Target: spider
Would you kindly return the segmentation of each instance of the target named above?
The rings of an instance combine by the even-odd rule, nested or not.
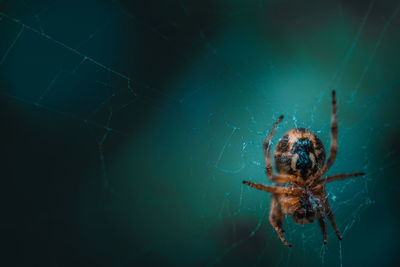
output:
[[[274,174],[271,163],[270,152],[271,149],[270,142],[278,125],[283,120],[283,115],[274,123],[271,132],[264,142],[264,152],[267,178],[275,184],[274,186],[268,186],[245,181],[243,183],[257,189],[272,193],[271,196],[271,205],[269,217],[269,222],[272,226],[280,239],[287,247],[292,247],[286,240],[283,235],[284,231],[283,228],[284,215],[289,215],[293,214],[293,220],[299,224],[304,224],[313,222],[316,216],[318,219],[319,225],[322,230],[324,244],[327,244],[327,234],[325,218],[327,217],[336,233],[340,241],[342,238],[335,222],[333,214],[329,204],[325,187],[327,183],[331,182],[364,175],[363,173],[339,174],[322,178],[322,177],[334,163],[337,153],[337,141],[338,131],[336,111],[336,93],[332,90],[331,146],[329,158],[325,163],[325,151],[322,142],[315,134],[308,130],[303,128],[294,128],[285,133],[278,143],[274,155],[275,165],[278,175]]]

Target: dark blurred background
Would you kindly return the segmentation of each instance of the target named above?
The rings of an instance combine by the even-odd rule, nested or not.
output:
[[[202,266],[207,265],[282,266],[393,266],[399,262],[399,167],[400,27],[399,1],[346,1],[228,0],[224,1],[30,0],[0,0],[0,91],[2,191],[2,266]],[[329,150],[331,89],[337,89],[339,129],[339,151],[337,159],[329,174],[365,171],[366,177],[333,183],[328,186],[329,197],[343,240],[340,244],[329,224],[328,245],[323,246],[321,232],[317,224],[296,225],[289,216],[285,221],[286,238],[294,245],[290,250],[282,244],[268,223],[269,195],[241,185],[242,179],[269,184],[265,176],[262,143],[272,124],[280,114],[286,115],[273,140],[274,145],[286,131],[295,127],[304,127],[316,132]]]

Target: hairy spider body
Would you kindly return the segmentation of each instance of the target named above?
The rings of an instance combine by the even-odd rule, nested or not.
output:
[[[260,190],[272,193],[271,196],[271,205],[269,221],[281,240],[286,246],[291,247],[283,235],[283,225],[284,215],[293,215],[293,219],[296,223],[303,224],[314,222],[316,216],[322,231],[324,243],[327,244],[327,234],[325,218],[328,218],[338,237],[341,241],[341,236],[337,228],[328,200],[325,188],[326,183],[364,175],[364,173],[341,174],[322,178],[322,177],[334,163],[337,152],[337,136],[338,132],[336,112],[336,95],[334,90],[332,96],[331,144],[329,158],[325,161],[325,150],[321,141],[315,134],[308,130],[303,128],[296,128],[289,131],[281,138],[276,148],[274,155],[275,165],[278,175],[274,175],[272,167],[270,152],[270,142],[275,132],[277,125],[282,121],[283,116],[279,117],[278,121],[274,123],[273,127],[269,135],[264,142],[264,152],[267,177],[276,185],[270,186],[243,181],[243,183]]]
[[[283,174],[289,174],[298,176],[305,180],[315,174],[323,166],[325,159],[325,151],[322,142],[315,134],[308,130],[303,128],[297,128],[289,131],[281,138],[277,146],[274,154],[275,166],[278,173]]]

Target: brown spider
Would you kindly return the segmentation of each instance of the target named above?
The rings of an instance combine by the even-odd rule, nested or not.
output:
[[[272,168],[270,154],[270,142],[275,132],[277,125],[282,121],[283,116],[279,117],[278,121],[274,123],[271,132],[264,142],[264,151],[267,177],[273,182],[279,184],[283,184],[288,183],[288,186],[279,185],[269,186],[243,181],[243,183],[260,190],[272,193],[271,196],[271,206],[269,218],[270,223],[277,233],[282,242],[288,247],[292,247],[285,239],[283,235],[283,216],[293,214],[293,219],[296,223],[304,224],[313,222],[316,214],[323,234],[324,244],[327,244],[327,235],[325,217],[329,219],[339,239],[342,239],[335,222],[333,213],[330,208],[325,188],[325,185],[329,182],[365,175],[362,173],[340,174],[322,178],[322,177],[334,163],[337,153],[337,141],[338,131],[336,111],[336,95],[334,90],[332,96],[331,142],[329,158],[325,164],[325,151],[322,142],[315,134],[308,130],[303,128],[296,128],[289,131],[280,139],[274,154],[275,166],[279,174],[275,175]]]

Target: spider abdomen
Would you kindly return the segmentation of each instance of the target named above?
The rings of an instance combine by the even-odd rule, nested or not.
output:
[[[305,180],[316,173],[324,165],[325,159],[325,151],[322,142],[315,134],[308,130],[303,128],[296,128],[287,132],[280,140],[277,146],[274,154],[275,166],[278,172],[282,174],[292,174],[300,177]]]

